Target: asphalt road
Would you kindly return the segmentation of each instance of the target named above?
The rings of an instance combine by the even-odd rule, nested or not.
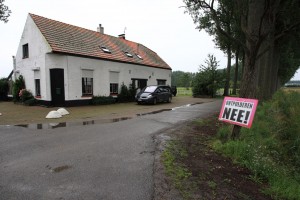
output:
[[[153,172],[155,144],[153,140],[154,135],[172,127],[179,123],[199,117],[204,117],[220,109],[222,101],[218,100],[213,102],[178,108],[156,114],[146,115],[131,119],[113,123],[97,124],[86,126],[74,126],[51,129],[33,129],[14,126],[0,126],[0,200],[7,200],[65,200],[91,200],[98,199],[117,200],[121,199],[132,200],[149,200],[153,198]]]

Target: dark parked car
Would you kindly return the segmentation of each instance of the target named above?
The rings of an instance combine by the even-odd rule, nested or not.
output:
[[[171,88],[168,86],[161,85],[157,86],[147,86],[140,91],[136,96],[135,98],[137,103],[139,104],[144,103],[151,103],[155,105],[156,103],[161,102],[169,102],[169,104],[172,100],[172,95]]]

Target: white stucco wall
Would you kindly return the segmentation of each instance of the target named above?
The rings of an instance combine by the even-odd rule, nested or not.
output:
[[[34,76],[39,74],[41,91],[41,99],[45,99],[47,96],[46,91],[47,91],[45,79],[46,79],[45,72],[45,54],[52,51],[50,47],[41,33],[29,15],[28,15],[23,31],[18,48],[16,55],[16,70],[15,72],[17,77],[20,75],[24,76],[26,87],[28,89],[35,95],[35,87]],[[28,44],[29,53],[29,57],[23,59],[23,44]]]
[[[49,73],[50,69],[57,68],[64,69],[65,95],[65,100],[72,100],[85,99],[90,97],[82,97],[82,70],[91,70],[93,74],[93,95],[96,96],[97,95],[106,96],[110,95],[110,71],[119,72],[119,88],[123,82],[127,87],[132,83],[132,79],[147,79],[147,85],[157,85],[157,79],[162,79],[166,80],[166,85],[171,85],[171,70],[168,70],[138,65],[123,63],[114,62],[96,59],[76,57],[72,56],[52,54],[46,54],[46,69],[47,83],[46,82],[47,88],[50,88],[50,75]],[[50,96],[50,91],[47,92],[47,97]],[[52,100],[48,98],[44,100]]]

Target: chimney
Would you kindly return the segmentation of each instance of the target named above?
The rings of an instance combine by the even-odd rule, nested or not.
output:
[[[104,26],[103,28],[101,24],[100,23],[98,28],[97,26],[97,32],[104,34]]]
[[[125,33],[123,34],[118,35],[119,38],[124,39],[125,39]]]

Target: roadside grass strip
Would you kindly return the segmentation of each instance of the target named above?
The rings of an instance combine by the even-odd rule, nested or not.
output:
[[[173,140],[168,143],[166,148],[163,153],[162,156],[163,161],[167,175],[171,178],[173,183],[174,183],[176,189],[178,189],[184,199],[189,199],[191,194],[191,191],[193,187],[192,188],[189,181],[188,183],[188,178],[191,177],[192,173],[187,169],[181,161],[181,160],[185,158],[189,155],[188,154],[186,150],[179,140]]]
[[[255,182],[266,182],[269,186],[264,192],[271,195],[275,199],[300,200],[300,112],[300,93],[291,91],[287,92],[283,91],[279,91],[274,95],[273,99],[259,106],[257,112],[253,125],[251,129],[242,129],[240,140],[233,141],[229,139],[231,133],[232,125],[225,126],[218,131],[217,137],[212,146],[217,151],[229,157],[235,162],[250,169],[253,174],[251,177]]]

